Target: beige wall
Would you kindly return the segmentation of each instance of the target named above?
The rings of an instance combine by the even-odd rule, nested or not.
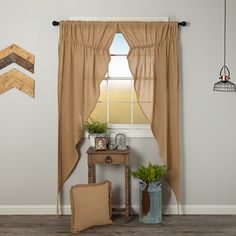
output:
[[[177,1],[173,0],[99,0],[95,1],[89,0],[49,0],[32,1],[26,0],[0,0],[0,50],[14,43],[28,50],[36,56],[35,72],[36,92],[35,100],[14,89],[0,96],[0,213],[6,212],[9,207],[22,207],[22,213],[27,212],[26,208],[32,206],[32,214],[37,207],[43,205],[46,211],[52,206],[54,213],[56,200],[57,152],[57,58],[58,28],[51,25],[52,20],[58,20],[67,19],[71,16],[110,17],[142,17],[169,16],[175,20],[185,20],[190,22],[190,26],[181,29],[181,103],[182,107],[181,114],[182,145],[181,166],[182,201],[186,208],[207,213],[209,210],[225,213],[229,210],[236,214],[236,190],[234,185],[236,160],[236,150],[235,146],[236,134],[235,122],[236,118],[236,93],[227,94],[212,92],[212,86],[217,80],[223,57],[222,46],[223,42],[222,31],[222,0],[181,0]],[[150,160],[155,160],[158,155],[158,148],[154,140],[150,138],[131,138],[129,143],[133,150],[131,157],[131,163],[134,167],[137,160],[146,163]],[[235,44],[236,34],[235,21],[236,1],[228,0],[228,65],[231,70],[232,82],[236,82],[236,48]],[[87,182],[87,175],[86,156],[83,155],[73,175],[65,187],[64,203],[69,205],[68,191],[70,184]],[[100,171],[100,177],[110,177],[116,180],[120,178],[120,169]],[[137,206],[137,194],[136,181],[132,180],[132,205]],[[115,204],[119,204],[121,199],[119,189],[123,181],[118,181],[115,191],[116,195]],[[174,200],[169,200],[169,194],[165,193],[165,204],[174,204]],[[83,143],[82,152],[86,150],[89,144]]]

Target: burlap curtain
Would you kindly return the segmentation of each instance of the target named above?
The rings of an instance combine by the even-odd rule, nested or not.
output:
[[[161,156],[168,167],[168,174],[167,179],[175,194],[178,202],[179,200],[179,94],[178,51],[178,22],[125,22],[119,24],[119,29],[122,33],[129,44],[130,50],[128,58],[130,68],[135,81],[135,88],[140,106],[148,119],[155,137],[159,143]]]
[[[76,22],[66,21],[60,23],[59,59],[59,85],[58,89],[59,113],[59,125],[58,182],[58,192],[60,192],[62,186],[69,176],[79,159],[79,154],[77,153],[76,146],[81,139],[82,129],[82,124],[88,119],[98,100],[100,91],[100,83],[103,79],[107,70],[108,64],[110,60],[109,49],[117,29],[117,23],[101,22]]]

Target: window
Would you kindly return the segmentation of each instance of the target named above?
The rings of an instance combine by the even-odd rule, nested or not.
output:
[[[122,34],[121,33],[117,33],[114,38],[113,42],[110,49],[111,59],[109,64],[108,71],[104,79],[101,83],[100,88],[100,97],[96,106],[90,117],[90,118],[111,124],[126,124],[130,125],[145,124],[149,124],[139,105],[137,101],[137,97],[134,88],[134,81],[131,74],[128,63],[127,56],[129,49],[129,47]]]

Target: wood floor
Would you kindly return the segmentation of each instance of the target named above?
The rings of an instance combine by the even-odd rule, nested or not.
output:
[[[212,215],[200,215],[194,216],[187,215],[183,216],[163,216],[163,223],[159,225],[149,225],[140,223],[137,216],[131,217],[129,222],[124,222],[123,217],[117,217],[112,220],[115,222],[111,225],[106,226],[94,227],[79,233],[80,234],[70,234],[70,216],[62,216],[58,218],[55,216],[0,216],[0,235],[3,236],[45,236],[67,236],[71,235],[90,236],[116,236],[120,235],[131,236],[186,236],[198,235],[203,236],[209,235],[216,236],[223,236],[232,235],[236,236],[236,215],[232,216],[228,215],[226,216],[220,215],[216,216]]]

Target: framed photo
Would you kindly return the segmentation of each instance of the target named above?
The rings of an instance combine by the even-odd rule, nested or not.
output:
[[[95,149],[98,150],[107,150],[107,142],[105,137],[95,137]]]
[[[126,136],[124,134],[120,133],[118,134],[117,134],[115,138],[116,144],[118,150],[123,151],[127,149],[126,142]]]
[[[111,151],[112,150],[116,149],[116,139],[115,141],[116,132],[110,132],[109,135],[109,140],[108,147]]]

